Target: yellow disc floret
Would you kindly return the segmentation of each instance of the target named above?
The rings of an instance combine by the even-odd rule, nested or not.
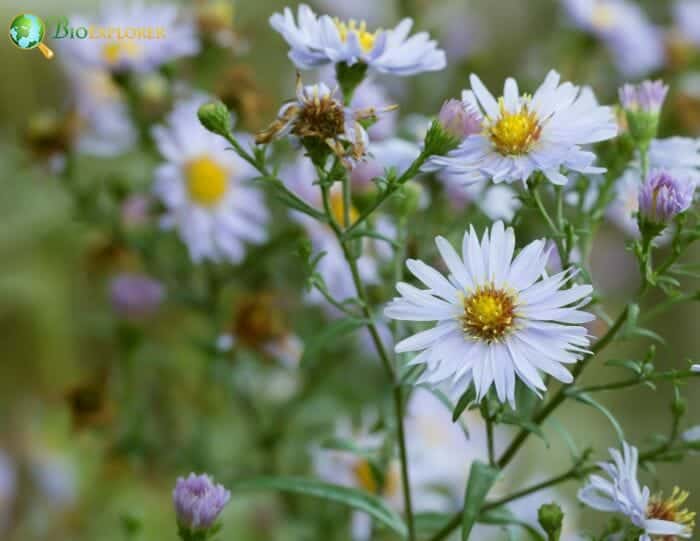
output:
[[[682,491],[678,487],[674,487],[671,496],[665,500],[660,493],[650,497],[647,512],[648,519],[654,519],[674,522],[685,527],[687,536],[691,536],[695,525],[695,519],[696,513],[688,510],[682,507],[690,494],[686,491]],[[674,536],[659,536],[652,538],[659,541],[678,541],[681,539]]]
[[[353,467],[353,472],[357,485],[370,493],[376,494],[379,489],[378,483],[369,460],[363,459],[357,462]]]
[[[197,203],[204,206],[210,206],[214,205],[220,201],[226,193],[228,186],[228,175],[226,170],[214,160],[206,156],[203,156],[189,161],[185,166],[186,183],[189,195],[192,200]]]
[[[122,41],[115,41],[104,44],[102,51],[102,57],[106,64],[112,66],[118,64],[121,60],[138,58],[142,53],[142,46],[133,40],[124,40]]]
[[[499,98],[499,105],[500,112],[498,119],[487,125],[487,133],[496,149],[503,155],[521,155],[527,153],[538,140],[541,134],[541,128],[536,114],[529,110],[527,103],[521,105],[520,109],[514,113],[506,109],[503,98]]]
[[[348,227],[354,223],[358,218],[359,214],[356,208],[351,204],[347,214],[348,214],[349,223],[346,223],[345,214],[345,204],[341,191],[332,192],[330,199],[330,206],[331,212],[336,222],[344,227]]]
[[[606,30],[612,28],[616,21],[614,9],[607,1],[599,1],[593,8],[591,15],[591,21],[594,27],[600,30]]]
[[[342,21],[336,17],[334,21],[342,42],[346,42],[350,33],[352,33],[356,35],[361,48],[365,53],[369,53],[374,47],[377,36],[380,31],[371,32],[367,31],[367,26],[365,21],[358,21],[351,19],[347,22]]]
[[[474,338],[490,342],[499,340],[512,330],[514,326],[515,310],[515,298],[510,292],[489,285],[478,289],[463,299],[464,312],[461,318],[463,331]]]

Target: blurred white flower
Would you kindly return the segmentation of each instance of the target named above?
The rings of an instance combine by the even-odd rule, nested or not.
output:
[[[2,450],[0,450],[0,534],[4,532],[9,526],[12,515],[12,508],[16,494],[18,482],[17,477],[17,470],[11,457]]]
[[[413,22],[410,18],[402,20],[393,30],[369,31],[365,22],[357,22],[351,18],[347,23],[326,15],[318,16],[306,4],[301,4],[298,9],[296,21],[291,9],[286,7],[283,14],[275,13],[270,19],[271,26],[282,35],[291,47],[289,57],[299,69],[311,69],[327,64],[346,63],[350,65],[362,63],[377,71],[402,76],[414,75],[422,72],[441,70],[446,66],[445,54],[429,36],[423,31],[408,38]]]
[[[503,96],[496,100],[475,74],[470,77],[472,90],[464,90],[462,97],[463,107],[471,114],[478,114],[484,131],[466,137],[459,147],[446,156],[432,157],[425,170],[444,170],[449,173],[463,175],[464,181],[469,182],[492,179],[494,183],[524,181],[540,170],[553,184],[564,185],[568,178],[561,172],[562,168],[588,174],[604,171],[592,165],[596,155],[581,146],[613,138],[617,133],[617,124],[610,108],[599,106],[590,88],[580,88],[569,83],[561,84],[558,72],[550,71],[542,85],[532,96],[520,94],[516,81],[510,78],[505,81]]]
[[[191,14],[174,4],[162,4],[148,5],[136,0],[132,2],[122,1],[103,3],[101,12],[96,18],[90,19],[80,16],[71,16],[70,20],[72,25],[105,29],[113,35],[91,39],[79,40],[70,40],[74,55],[88,66],[112,72],[122,72],[126,71],[145,72],[154,70],[162,65],[182,57],[192,56],[198,53],[200,46],[196,31],[196,26]],[[140,39],[119,39],[115,31],[126,34],[129,29],[134,33],[136,25],[140,29],[149,29],[149,35],[145,35]]]
[[[700,46],[700,4],[695,0],[676,0],[673,7],[673,19],[676,27],[684,38],[688,40],[697,46]]]
[[[609,50],[619,71],[627,77],[641,77],[662,67],[665,61],[663,31],[650,22],[638,4],[628,0],[561,0],[572,23],[582,30],[592,34],[602,41]]]
[[[83,67],[68,59],[65,63],[70,84],[73,90],[76,112],[80,120],[80,127],[78,133],[78,150],[83,153],[100,156],[114,156],[124,153],[134,146],[138,138],[137,131],[129,115],[129,111],[122,91],[113,81],[109,73],[102,70]]]
[[[437,236],[436,245],[449,271],[449,278],[419,260],[407,260],[407,268],[429,289],[420,289],[402,281],[396,285],[401,296],[394,299],[384,312],[389,318],[411,321],[437,321],[436,325],[401,341],[394,347],[397,353],[420,352],[410,364],[426,364],[426,370],[419,381],[435,384],[450,379],[457,389],[465,390],[473,383],[479,401],[494,384],[499,401],[515,403],[515,376],[537,394],[546,389],[540,370],[568,384],[573,377],[562,365],[576,363],[588,350],[588,332],[581,324],[592,321],[594,316],[579,309],[590,301],[591,285],[573,285],[568,289],[561,289],[576,274],[571,268],[553,276],[541,279],[548,259],[544,240],[533,241],[514,258],[515,238],[512,228],[505,229],[502,222],[496,222],[480,242],[473,228],[464,234],[461,257],[446,239]]]
[[[600,468],[606,473],[609,479],[596,475],[591,475],[588,482],[579,492],[579,499],[587,505],[599,511],[620,513],[628,517],[633,525],[643,530],[638,541],[650,541],[659,537],[670,537],[691,538],[695,514],[680,508],[688,497],[688,493],[675,488],[670,498],[664,500],[660,495],[651,496],[648,486],[641,487],[637,478],[638,458],[638,451],[635,447],[623,442],[623,454],[616,449],[609,450],[614,461],[599,463]]]
[[[198,107],[207,101],[206,96],[195,96],[178,103],[168,117],[165,125],[153,128],[153,136],[160,152],[167,161],[158,167],[155,173],[154,193],[165,205],[167,211],[160,224],[167,229],[176,229],[189,250],[192,260],[197,263],[204,260],[240,262],[245,254],[245,243],[262,244],[267,238],[265,227],[268,217],[263,195],[247,183],[258,174],[250,165],[229,149],[225,139],[205,129],[197,118]],[[237,138],[245,145],[250,139],[240,134]]]
[[[50,505],[51,509],[60,510],[70,507],[76,503],[78,496],[78,482],[76,465],[69,457],[53,451],[42,450],[33,457],[30,464],[30,472],[40,494]]]

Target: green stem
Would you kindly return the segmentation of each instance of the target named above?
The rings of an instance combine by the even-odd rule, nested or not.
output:
[[[391,383],[392,387],[394,410],[397,428],[397,434],[403,491],[404,505],[408,529],[408,541],[416,541],[416,536],[408,467],[406,439],[403,421],[403,398],[402,388],[397,379],[396,371],[388,353],[382,341],[375,323],[368,302],[365,286],[361,279],[356,259],[349,249],[347,244],[343,239],[343,231],[332,213],[328,183],[321,182],[323,204],[331,227],[342,249],[345,258],[349,266],[358,297],[361,302],[363,314],[367,321],[367,327],[370,333],[373,343]]]
[[[404,172],[398,179],[387,186],[384,191],[379,194],[375,200],[359,217],[355,222],[342,233],[341,240],[347,240],[350,234],[356,230],[360,225],[364,224],[371,215],[392,195],[402,186],[417,175],[423,165],[429,156],[423,151],[416,159]]]
[[[614,338],[626,320],[629,308],[626,307],[604,336],[595,343],[591,349],[592,355],[578,363],[572,371],[573,381],[569,384],[562,386],[552,399],[533,417],[533,424],[540,425],[566,400],[568,390],[571,389],[575,382],[592,359],[606,347]],[[497,462],[498,467],[502,469],[507,466],[527,439],[531,433],[529,430],[522,429],[516,436]]]
[[[610,383],[570,389],[568,395],[615,390],[631,387],[649,382],[660,381],[672,381],[696,377],[700,377],[700,373],[694,372],[690,370],[671,370],[649,375]]]

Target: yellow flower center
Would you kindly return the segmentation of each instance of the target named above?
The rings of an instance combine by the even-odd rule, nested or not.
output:
[[[695,513],[681,507],[686,501],[689,495],[688,491],[681,491],[678,487],[674,487],[671,496],[664,500],[661,494],[657,494],[651,497],[648,505],[647,514],[648,518],[669,521],[685,526],[687,534],[691,536],[695,525]],[[681,541],[675,536],[657,536],[652,538],[656,541]]]
[[[287,333],[287,327],[279,307],[279,300],[275,294],[264,292],[242,298],[237,306],[235,320],[233,327],[233,334],[246,344],[252,347],[258,347],[270,341],[284,337]]]
[[[136,58],[142,54],[142,46],[135,42],[135,40],[125,40],[121,41],[115,41],[104,44],[102,51],[102,59],[109,65],[116,65],[121,59]]]
[[[497,289],[492,286],[479,287],[475,292],[463,299],[464,312],[461,318],[462,327],[465,332],[474,338],[490,342],[499,340],[509,332],[514,327],[515,307],[515,300],[513,294],[501,289]]]
[[[351,204],[348,213],[349,223],[346,223],[345,216],[345,204],[341,191],[331,193],[330,202],[331,212],[336,222],[344,227],[348,227],[356,221],[359,217],[359,213],[355,207]]]
[[[228,178],[227,171],[220,165],[209,157],[203,156],[189,161],[185,166],[185,173],[188,192],[191,199],[197,203],[204,206],[210,206],[214,205],[220,201],[226,193],[228,186]]]
[[[599,2],[594,6],[591,18],[591,20],[594,27],[600,30],[610,29],[615,24],[615,14],[613,8],[606,2]]]
[[[358,486],[371,493],[376,494],[379,488],[376,478],[369,461],[365,459],[356,462],[353,468],[353,473]]]
[[[365,53],[369,53],[374,47],[377,36],[380,31],[370,32],[367,31],[367,26],[365,21],[357,21],[351,18],[347,23],[335,17],[334,21],[342,41],[346,42],[350,33],[354,33],[357,37],[361,48]]]
[[[487,133],[496,149],[503,155],[521,155],[527,153],[537,141],[542,133],[536,114],[530,111],[527,104],[523,104],[518,112],[512,113],[506,110],[504,100],[500,97],[499,102],[500,115],[494,123],[487,121]]]

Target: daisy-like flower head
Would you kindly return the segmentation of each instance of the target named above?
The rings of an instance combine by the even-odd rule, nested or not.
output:
[[[629,0],[561,0],[571,20],[578,28],[593,35],[603,42],[609,51],[618,70],[625,76],[634,78],[643,76],[661,67],[665,61],[663,32],[651,23],[640,6]]]
[[[369,142],[367,133],[360,123],[360,120],[376,118],[379,113],[393,109],[393,107],[378,110],[372,107],[357,111],[343,105],[336,95],[337,89],[332,90],[322,82],[315,85],[303,86],[300,75],[297,79],[296,99],[282,106],[275,121],[267,129],[256,135],[256,144],[266,144],[276,138],[291,134],[302,139],[325,144],[338,156],[349,162],[357,161],[365,155]]]
[[[153,135],[160,152],[167,161],[156,169],[154,191],[168,209],[161,223],[164,228],[176,229],[189,250],[192,260],[199,263],[203,260],[240,262],[245,254],[245,242],[260,244],[266,240],[265,224],[268,216],[261,193],[246,183],[258,174],[249,164],[227,148],[227,140],[203,128],[196,115],[200,105],[208,101],[207,96],[196,96],[177,104],[164,125],[153,128]],[[246,141],[245,135],[238,135],[239,141]]]
[[[411,336],[396,345],[396,353],[420,351],[410,364],[426,364],[426,370],[421,380],[435,384],[449,379],[462,390],[473,384],[480,401],[494,384],[499,401],[514,403],[516,377],[538,394],[546,388],[538,371],[542,371],[565,383],[572,382],[572,375],[561,365],[574,363],[587,353],[589,339],[584,324],[595,317],[579,309],[590,301],[591,285],[575,285],[565,290],[560,289],[576,274],[570,269],[542,279],[548,259],[544,240],[533,241],[514,258],[515,238],[512,228],[505,229],[502,222],[496,222],[480,241],[473,229],[464,234],[461,257],[445,238],[436,237],[436,245],[449,272],[448,278],[419,260],[407,260],[407,268],[429,289],[420,289],[406,283],[398,283],[397,289],[401,295],[390,303],[384,312],[389,318],[412,321],[437,321],[434,327]]]
[[[568,179],[560,170],[564,168],[588,174],[605,171],[592,166],[596,156],[581,146],[613,138],[617,133],[617,126],[612,110],[608,107],[599,106],[590,88],[580,88],[568,82],[560,84],[559,73],[551,71],[534,95],[520,95],[515,79],[510,78],[505,81],[503,97],[496,99],[475,74],[470,77],[471,89],[463,92],[462,100],[470,112],[478,115],[482,128],[480,133],[469,135],[458,148],[443,157],[432,157],[427,170],[443,169],[450,173],[461,174],[471,182],[492,178],[494,182],[526,181],[534,172],[541,171],[552,183],[564,185]]]
[[[138,1],[129,3],[119,2],[106,4],[98,17],[90,22],[82,17],[71,17],[71,21],[79,25],[98,29],[96,39],[78,40],[73,52],[79,59],[90,66],[113,72],[135,71],[141,73],[154,70],[164,64],[179,58],[196,55],[200,47],[194,21],[175,5],[164,4],[146,5]]]
[[[402,76],[414,75],[422,72],[441,70],[446,66],[445,54],[424,31],[408,38],[413,22],[411,18],[403,19],[394,29],[370,31],[364,21],[350,20],[346,22],[326,15],[318,16],[305,4],[299,6],[296,22],[292,10],[286,7],[283,14],[275,13],[270,19],[271,26],[282,35],[291,48],[289,57],[299,69],[312,69],[322,65],[344,63],[351,65],[362,63],[379,72]]]
[[[696,514],[681,508],[689,494],[675,487],[669,498],[663,498],[661,494],[651,495],[648,486],[641,487],[637,478],[638,458],[638,450],[624,441],[622,454],[616,449],[609,450],[614,461],[599,463],[600,468],[610,479],[597,475],[590,476],[588,483],[578,492],[579,499],[587,505],[599,511],[620,513],[628,517],[634,526],[642,530],[638,541],[664,540],[669,541],[691,538]]]

